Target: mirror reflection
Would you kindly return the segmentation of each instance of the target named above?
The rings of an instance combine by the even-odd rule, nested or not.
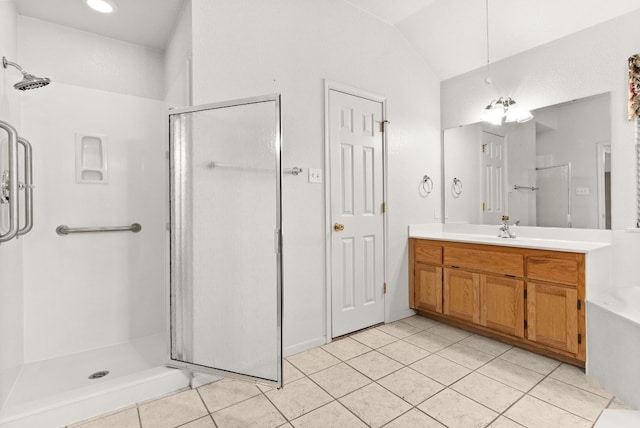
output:
[[[610,181],[611,167],[610,157],[611,149],[610,94],[605,93],[539,109],[533,111],[534,118],[527,122],[494,126],[483,122],[444,130],[444,175],[443,192],[445,196],[445,223],[500,224],[503,215],[508,215],[511,223],[529,226],[611,229]]]

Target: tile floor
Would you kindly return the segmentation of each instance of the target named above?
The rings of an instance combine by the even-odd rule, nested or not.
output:
[[[287,358],[284,363],[285,387],[279,390],[229,379],[191,389],[71,426],[75,428],[120,428],[291,427],[318,427],[461,428],[482,427],[501,428],[524,427],[533,428],[592,427],[604,408],[625,408],[623,404],[575,367],[415,315],[394,323],[369,329]]]

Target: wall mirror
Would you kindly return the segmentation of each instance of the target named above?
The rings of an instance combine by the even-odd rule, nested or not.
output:
[[[611,229],[611,199],[610,195],[611,155],[610,93],[604,93],[534,110],[534,118],[527,122],[494,126],[484,123],[476,123],[445,130],[443,140],[443,193],[445,201],[443,213],[444,223],[500,224],[503,215],[509,215],[511,221],[523,226],[564,227],[603,229]]]

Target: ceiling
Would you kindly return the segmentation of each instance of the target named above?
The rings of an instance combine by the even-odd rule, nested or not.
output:
[[[443,80],[486,65],[487,58],[486,0],[343,0],[396,27],[424,58],[438,77]],[[489,45],[491,62],[507,57],[636,10],[640,9],[640,2],[636,0],[489,0]],[[114,15],[102,15],[91,11],[78,0],[15,0],[19,14],[162,50],[170,36],[184,0],[115,0],[119,10]]]

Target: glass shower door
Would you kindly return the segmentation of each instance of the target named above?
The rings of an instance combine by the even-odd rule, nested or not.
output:
[[[274,95],[169,111],[171,181],[170,356],[169,365],[190,370],[251,379],[280,386],[282,379],[281,173],[280,95]]]

